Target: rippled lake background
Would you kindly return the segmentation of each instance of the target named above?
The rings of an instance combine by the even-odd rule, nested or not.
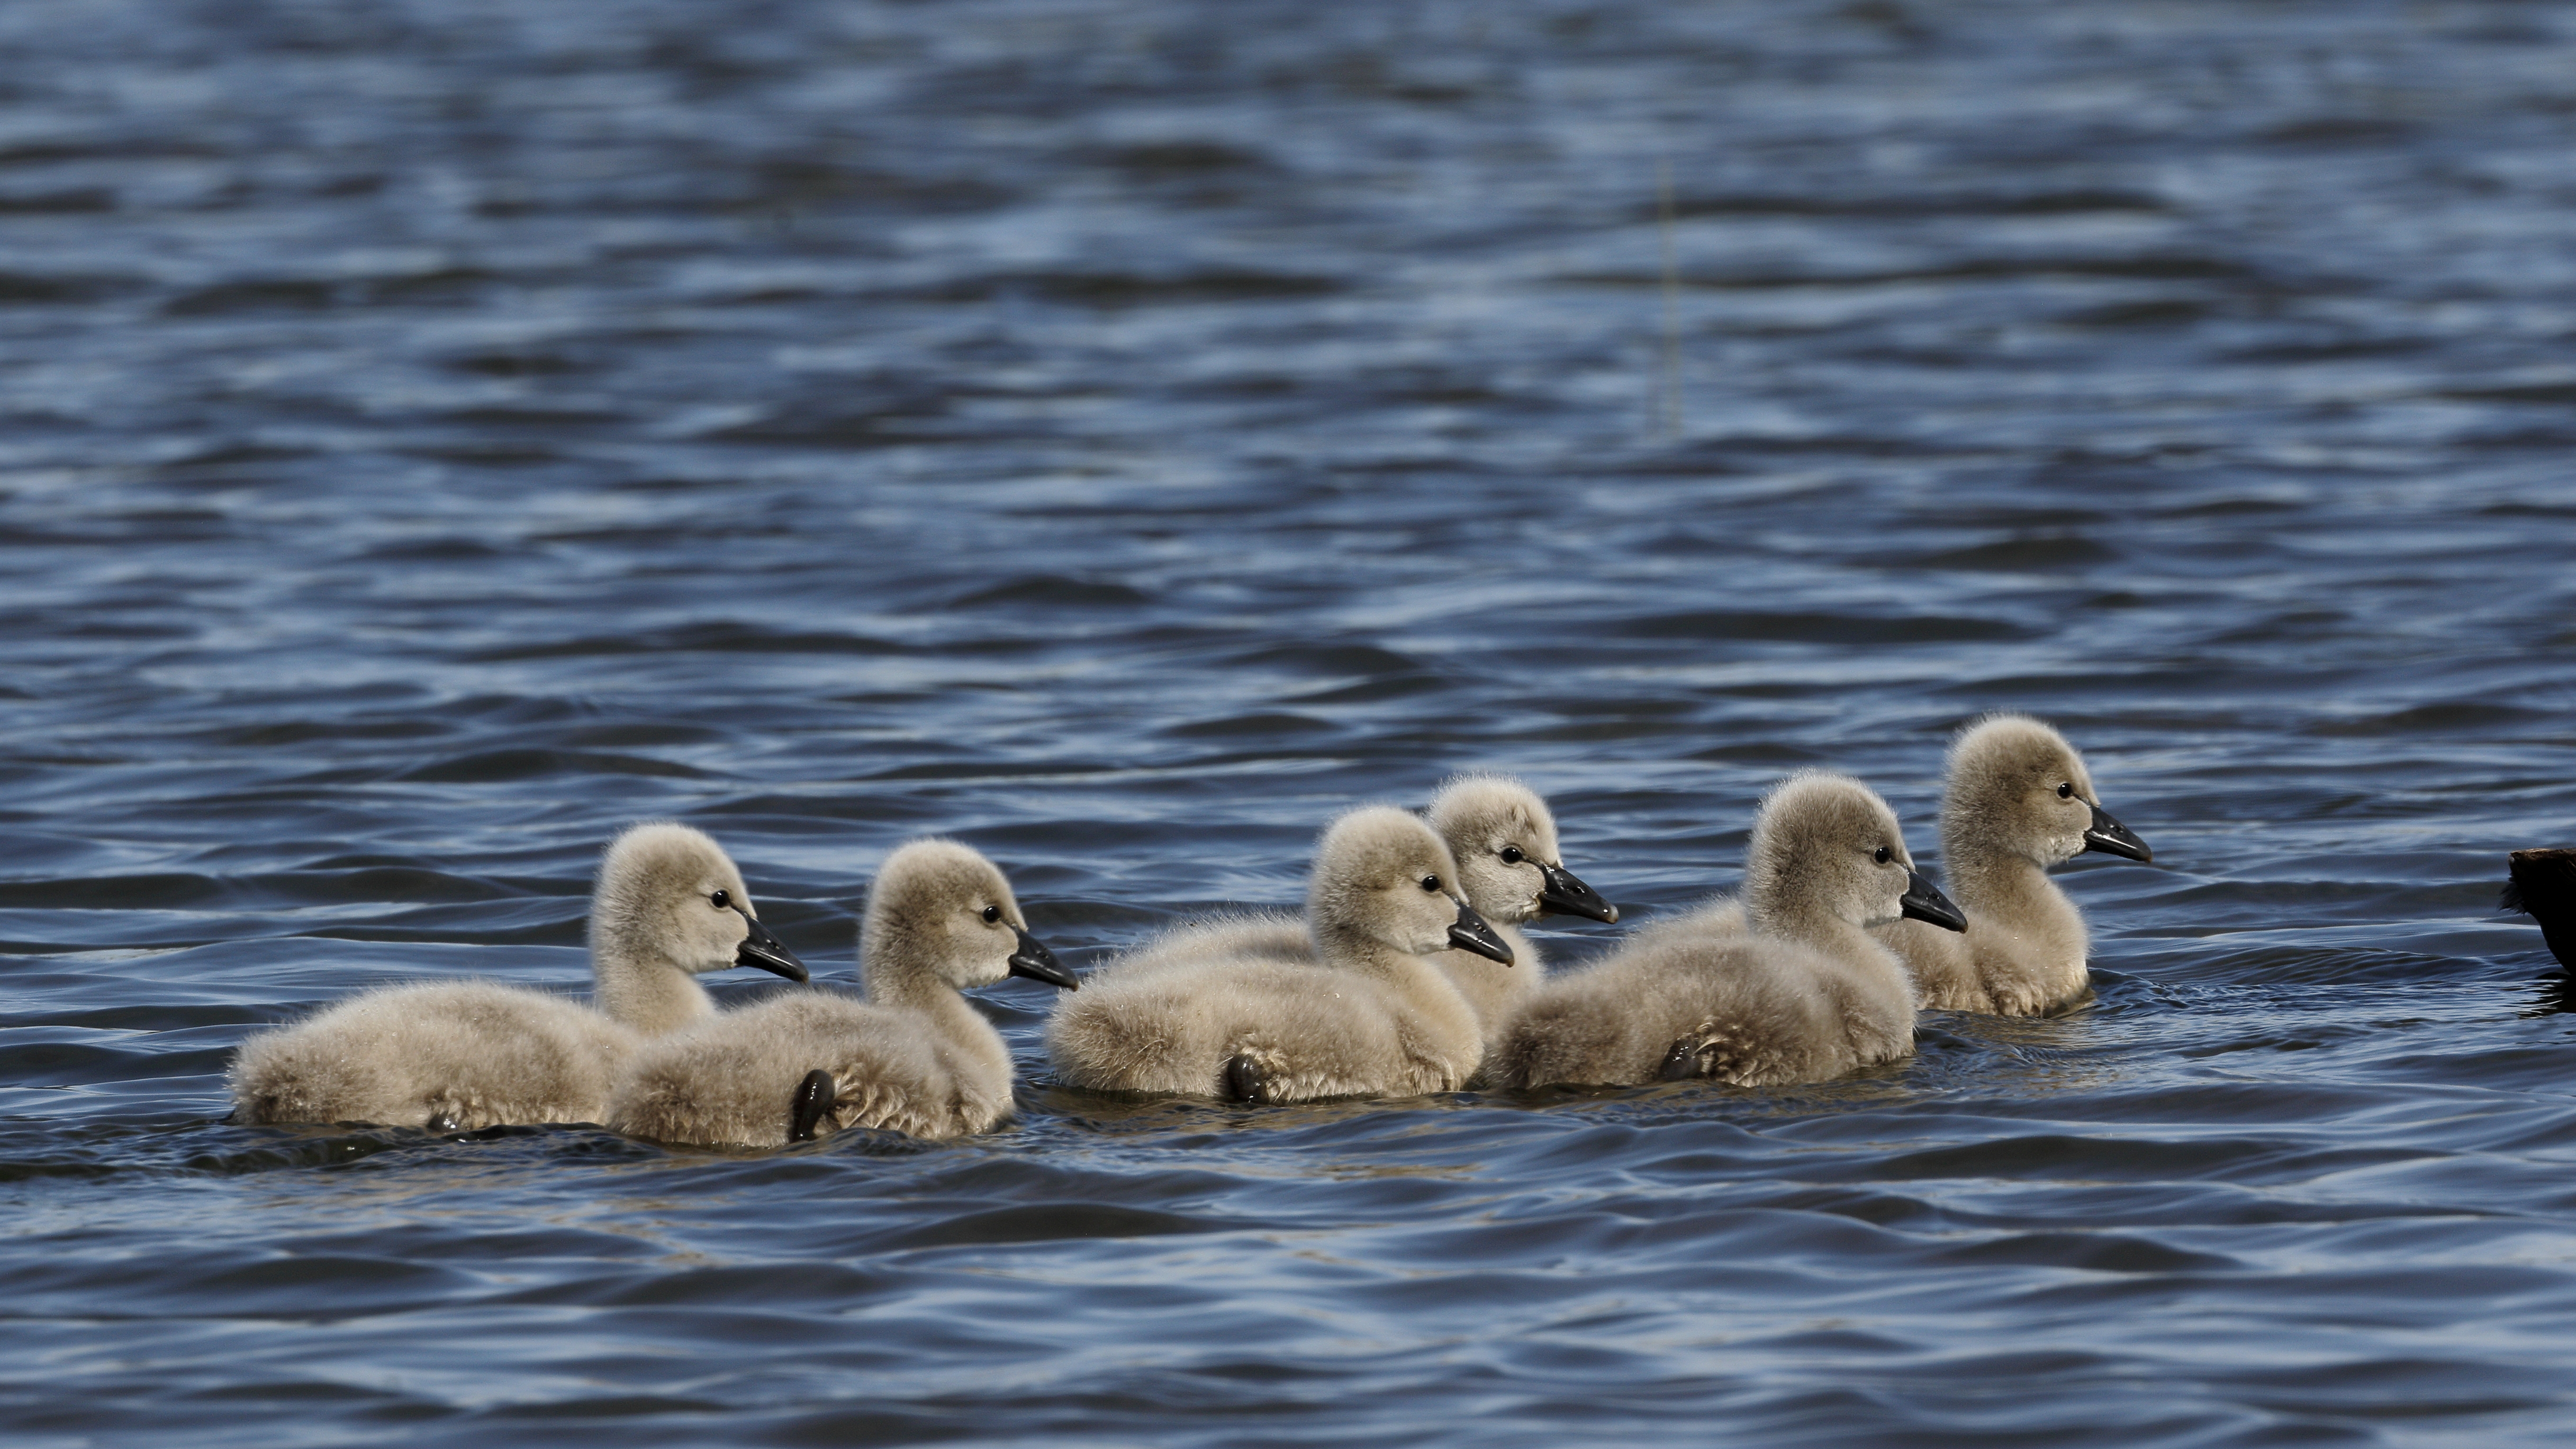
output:
[[[1862,3],[216,3],[17,0],[0,36],[0,1426],[12,1444],[618,1443],[2310,1445],[2563,1442],[2576,1428],[2576,1032],[2537,930],[2494,909],[2507,848],[2576,841],[2576,9],[2565,5]],[[1419,802],[1452,769],[1518,771],[1556,801],[1573,866],[1641,920],[1732,885],[1754,800],[1784,770],[1830,764],[1876,783],[1929,854],[1942,747],[1960,721],[2009,706],[2058,721],[2158,859],[2065,870],[2096,931],[2099,1004],[2057,1021],[1928,1017],[1917,1059],[1824,1087],[1459,1097],[1270,1110],[1089,1098],[1044,1079],[1039,986],[988,993],[1026,1073],[1015,1126],[947,1146],[850,1136],[780,1154],[675,1153],[578,1126],[485,1135],[225,1126],[222,1068],[244,1034],[374,983],[471,972],[576,990],[590,866],[622,823],[670,815],[726,841],[785,939],[839,982],[874,863],[911,834],[954,832],[1009,868],[1042,936],[1086,964],[1193,910],[1294,900],[1314,829],[1347,801]],[[1544,935],[1560,963],[1613,939],[1584,927]]]

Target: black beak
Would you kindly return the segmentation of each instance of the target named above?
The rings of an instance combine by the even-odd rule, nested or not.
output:
[[[2141,839],[2096,804],[2092,808],[2092,822],[2083,835],[2084,848],[2144,863],[2152,860],[2151,850]]]
[[[1901,917],[1920,920],[1949,931],[1964,932],[1969,925],[1964,913],[1934,885],[1916,872],[1909,871],[1909,885],[1901,900]]]
[[[1072,972],[1061,964],[1046,946],[1024,929],[1016,928],[1018,946],[1008,960],[1008,974],[1036,980],[1067,990],[1078,989],[1078,980]]]
[[[1513,963],[1513,953],[1510,947],[1484,918],[1470,906],[1461,901],[1457,918],[1449,928],[1448,939],[1452,947],[1465,950],[1508,966]]]
[[[799,983],[809,982],[808,968],[764,926],[737,904],[733,909],[743,916],[749,930],[738,950],[735,965],[757,967]]]
[[[1536,862],[1545,882],[1538,898],[1543,911],[1580,916],[1605,923],[1615,923],[1618,918],[1617,908],[1560,865]]]

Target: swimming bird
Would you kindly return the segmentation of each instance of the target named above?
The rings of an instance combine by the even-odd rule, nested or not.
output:
[[[1924,1008],[2007,1015],[2047,1014],[2089,1000],[2088,937],[2082,912],[2044,872],[2087,850],[2145,863],[2153,858],[2149,846],[2103,809],[2082,758],[2056,730],[2026,715],[1990,715],[1960,732],[1948,753],[1941,820],[1944,874],[1970,925],[1963,936],[1904,922],[1885,931],[1882,938],[1906,960],[1922,990]]]
[[[2543,930],[2545,943],[2562,966],[2576,972],[2576,848],[2516,850],[2509,855],[2509,876],[2500,904],[2503,909],[2530,914]]]
[[[362,993],[298,1023],[250,1037],[237,1052],[229,1077],[237,1121],[244,1123],[369,1122],[448,1132],[508,1124],[602,1120],[616,1069],[644,1041],[714,1015],[714,1007],[695,975],[744,964],[805,982],[807,970],[758,920],[736,866],[710,837],[690,827],[661,821],[634,826],[609,845],[598,871],[589,925],[595,1006],[521,987],[471,980],[392,986]]]
[[[1313,959],[1286,960],[1258,955],[1196,955],[1149,942],[1134,970],[1122,961],[1093,974],[1080,998],[1061,1001],[1046,1030],[1050,1061],[1065,1084],[1086,1089],[1189,1094],[1261,1102],[1285,1102],[1344,1096],[1411,1095],[1457,1089],[1474,1073],[1482,1054],[1482,1033],[1473,1011],[1430,958],[1455,946],[1487,958],[1492,970],[1508,970],[1513,951],[1460,893],[1457,866],[1440,838],[1421,818],[1377,805],[1346,812],[1323,832],[1310,876],[1306,917]]]
[[[618,1078],[607,1121],[617,1131],[660,1141],[708,1145],[777,1146],[853,1127],[890,1129],[918,1137],[949,1137],[985,1131],[1011,1113],[1013,1072],[1009,1050],[991,1024],[959,993],[1019,975],[1071,990],[1078,981],[1031,932],[1003,873],[976,850],[954,841],[929,837],[905,843],[885,859],[858,931],[864,998],[823,990],[787,993],[643,1047]]]
[[[1499,970],[1482,954],[1454,947],[1426,957],[1441,970],[1474,1012],[1489,1042],[1547,974],[1541,953],[1515,927],[1544,914],[1567,914],[1612,924],[1618,909],[1563,866],[1555,822],[1546,801],[1520,780],[1492,774],[1462,774],[1443,784],[1423,812],[1456,861],[1462,894],[1511,950],[1510,970]],[[1121,971],[1154,969],[1164,963],[1248,956],[1291,961],[1314,961],[1313,938],[1300,918],[1281,914],[1253,914],[1193,923],[1164,934],[1121,964]]]
[[[1847,776],[1802,772],[1767,794],[1752,831],[1742,903],[1744,927],[1730,932],[1648,930],[1588,970],[1558,978],[1536,993],[1507,1027],[1486,1072],[1498,1087],[1528,1087],[1552,1083],[1622,1085],[1701,1076],[1748,1087],[1823,1080],[1912,1052],[1916,994],[1902,963],[1869,930],[1907,916],[1958,930],[1965,921],[1939,891],[1914,870],[1895,815],[1873,791]]]

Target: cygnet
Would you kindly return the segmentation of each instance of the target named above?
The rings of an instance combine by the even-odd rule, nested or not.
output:
[[[1528,1087],[1552,1083],[1618,1085],[1697,1077],[1748,1086],[1817,1081],[1911,1054],[1915,1011],[1914,987],[1902,964],[1868,929],[1911,916],[1958,930],[1965,922],[1941,893],[1914,871],[1895,815],[1873,791],[1850,777],[1809,772],[1789,778],[1765,797],[1752,833],[1742,904],[1746,928],[1713,934],[1667,929],[1644,932],[1589,970],[1558,978],[1535,994],[1507,1029],[1486,1074],[1499,1087]]]
[[[2562,966],[2576,972],[2576,848],[2514,850],[2509,857],[2509,880],[2502,893],[2501,908],[2530,915],[2543,930],[2545,943]]]
[[[1546,975],[1544,959],[1516,926],[1551,912],[1615,923],[1618,909],[1563,866],[1553,815],[1544,799],[1519,780],[1497,775],[1467,773],[1446,782],[1423,812],[1455,859],[1464,897],[1511,950],[1510,969],[1499,971],[1481,954],[1452,947],[1429,956],[1475,1013],[1489,1043]],[[1130,956],[1120,970],[1152,969],[1167,962],[1248,956],[1291,961],[1314,961],[1313,939],[1302,920],[1281,913],[1217,918],[1176,928]]]
[[[666,822],[635,825],[610,845],[598,870],[589,926],[595,1007],[536,990],[480,981],[455,981],[387,987],[363,993],[293,1025],[252,1036],[238,1051],[229,1076],[237,1121],[247,1124],[365,1122],[459,1132],[496,1125],[603,1120],[616,1070],[641,1043],[715,1014],[695,975],[742,964],[805,982],[807,970],[757,919],[741,875],[722,849],[701,831]]]
[[[2044,872],[2088,850],[2145,863],[2153,858],[2147,845],[2102,808],[2082,758],[2055,729],[2030,717],[2006,714],[1986,718],[1961,731],[1948,755],[1941,821],[1944,876],[1970,922],[1964,937],[1905,922],[1882,934],[1915,973],[1926,1008],[2008,1015],[2040,1015],[2076,1006],[2090,998],[2087,930],[2081,911]]]
[[[1353,1096],[1412,1095],[1458,1089],[1477,1070],[1483,1035],[1473,1011],[1430,958],[1455,946],[1483,957],[1492,971],[1508,970],[1513,950],[1461,895],[1458,868],[1439,836],[1416,816],[1383,805],[1350,811],[1327,828],[1318,845],[1306,910],[1312,959],[1286,960],[1254,954],[1187,956],[1168,942],[1150,943],[1132,969],[1123,961],[1094,974],[1081,998],[1062,1001],[1046,1032],[1050,1061],[1064,1084],[1093,1090],[1174,1093],[1273,1103]]]
[[[1005,876],[979,852],[952,840],[923,838],[903,845],[885,860],[869,898],[858,936],[864,999],[830,991],[788,993],[643,1048],[618,1080],[607,1122],[618,1131],[659,1141],[706,1145],[777,1146],[853,1127],[887,1129],[929,1139],[983,1132],[1012,1112],[1013,1063],[1001,1036],[960,993],[1019,975],[1071,990],[1077,980],[1030,932]]]

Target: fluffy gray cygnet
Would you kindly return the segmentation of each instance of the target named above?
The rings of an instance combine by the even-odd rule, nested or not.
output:
[[[1077,981],[1031,933],[1003,873],[981,854],[955,841],[922,838],[903,845],[884,861],[858,932],[864,999],[824,990],[788,993],[652,1044],[639,1051],[618,1080],[607,1121],[615,1130],[659,1141],[705,1145],[778,1146],[853,1127],[888,1129],[927,1139],[983,1132],[1012,1113],[1013,1066],[1006,1046],[994,1028],[960,993],[1017,975],[1072,989]]]
[[[2056,730],[2030,717],[1997,714],[1963,729],[1948,754],[1941,822],[1944,876],[1970,923],[1963,936],[1902,922],[1881,935],[1906,961],[1921,987],[1924,1008],[2008,1015],[2048,1014],[2089,1000],[2088,937],[2082,912],[2044,872],[2086,850],[2142,862],[2152,859],[2147,845],[2103,810],[2082,758]]]
[[[1046,1034],[1056,1076],[1069,1086],[1098,1090],[1173,1093],[1267,1102],[1454,1091],[1474,1073],[1482,1055],[1482,1033],[1473,1011],[1430,958],[1455,946],[1486,956],[1489,970],[1508,970],[1512,950],[1460,894],[1457,867],[1439,836],[1411,814],[1388,807],[1363,807],[1341,816],[1322,835],[1310,879],[1307,914],[1312,959],[1287,960],[1258,953],[1195,954],[1223,937],[1149,943],[1137,956],[1094,973],[1080,998],[1061,1001]],[[1254,947],[1276,924],[1259,918],[1231,923]]]
[[[645,1041],[715,1015],[696,974],[750,965],[802,982],[808,972],[754,916],[750,896],[735,865],[711,838],[689,827],[666,822],[635,825],[609,846],[598,871],[589,927],[595,1005],[483,980],[382,987],[336,1004],[301,1022],[253,1036],[240,1047],[229,1075],[236,1121],[253,1124],[363,1122],[456,1131],[506,1124],[601,1121],[617,1068]]]
[[[1869,930],[1910,915],[1957,927],[1964,923],[1949,902],[1914,870],[1895,815],[1873,791],[1850,777],[1810,772],[1786,779],[1765,798],[1752,833],[1742,905],[1746,928],[1716,933],[1665,928],[1644,932],[1597,966],[1552,981],[1532,998],[1507,1028],[1486,1073],[1498,1087],[1528,1087],[1552,1083],[1621,1085],[1700,1076],[1747,1087],[1823,1080],[1912,1052],[1916,995],[1903,965]]]
[[[1423,812],[1452,854],[1465,898],[1512,951],[1511,969],[1498,972],[1484,955],[1455,947],[1428,956],[1473,1010],[1490,1044],[1524,999],[1546,978],[1541,952],[1515,927],[1551,912],[1615,923],[1617,909],[1563,866],[1554,819],[1545,800],[1521,781],[1496,774],[1465,774],[1446,781]],[[1151,969],[1167,962],[1243,957],[1312,962],[1314,942],[1303,921],[1288,915],[1264,914],[1219,918],[1174,929],[1132,954],[1120,969]]]

